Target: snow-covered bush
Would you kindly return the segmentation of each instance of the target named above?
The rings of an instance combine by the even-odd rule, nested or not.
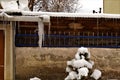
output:
[[[75,58],[69,61],[67,61],[66,73],[67,72],[68,72],[68,76],[64,79],[67,80],[71,80],[75,79],[80,80],[84,80],[83,76],[84,77],[86,78],[84,79],[92,77],[93,78],[96,80],[99,80],[97,79],[101,78],[102,72],[100,70],[96,69],[94,70],[92,74],[90,74],[93,69],[94,63],[94,61],[90,60],[90,53],[88,49],[84,47],[81,47],[81,49],[80,47],[75,55]]]
[[[81,55],[83,55],[87,61],[88,60],[90,59],[90,53],[87,48],[81,47],[81,49],[80,47],[75,55],[75,59],[81,59]]]

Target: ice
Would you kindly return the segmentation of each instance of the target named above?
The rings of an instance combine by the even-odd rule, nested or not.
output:
[[[50,22],[50,16],[48,15],[44,15],[40,16],[43,17],[43,22]]]
[[[42,21],[40,19],[38,22],[38,31],[39,39],[38,43],[40,48],[42,47],[42,43],[44,39],[44,26]]]

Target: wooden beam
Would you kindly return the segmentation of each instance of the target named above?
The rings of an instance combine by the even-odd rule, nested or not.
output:
[[[41,17],[31,16],[14,16],[10,18],[4,17],[4,18],[0,18],[0,20],[3,20],[4,19],[4,21],[21,21],[34,22],[38,22],[38,21],[40,18],[42,22],[42,18]]]

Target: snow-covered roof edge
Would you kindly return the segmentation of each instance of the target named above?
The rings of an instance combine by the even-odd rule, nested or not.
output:
[[[3,16],[2,12],[3,13],[5,13],[7,16],[7,13],[11,12],[9,13],[19,13],[23,14],[20,16],[12,15],[12,17],[33,17],[31,18],[36,17],[36,18],[39,17],[37,18],[42,17],[46,17],[44,18],[48,17],[46,18],[51,17],[77,17],[90,18],[113,18],[120,19],[120,14],[107,14],[101,13],[103,14],[99,13],[101,14],[96,14],[90,13],[92,14],[88,13],[70,13],[56,12],[34,12],[28,11],[14,10],[11,11],[7,10],[0,9],[0,16]],[[10,16],[9,14],[8,16]]]
[[[53,17],[79,17],[92,18],[120,18],[120,14],[103,14],[105,13],[96,14],[90,13],[92,14],[88,13],[70,13],[56,12],[36,12],[26,11],[22,11],[22,14],[25,16],[30,16],[31,15],[36,16],[47,15]]]

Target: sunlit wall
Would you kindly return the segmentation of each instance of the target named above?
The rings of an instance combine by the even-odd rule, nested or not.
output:
[[[120,14],[120,0],[104,0],[104,11],[102,12],[106,13],[119,14]]]

